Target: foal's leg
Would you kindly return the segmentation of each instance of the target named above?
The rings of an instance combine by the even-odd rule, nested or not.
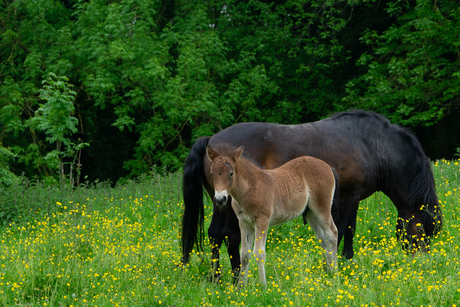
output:
[[[239,223],[241,234],[241,251],[240,255],[241,261],[241,268],[240,272],[239,281],[240,285],[242,285],[247,281],[249,268],[248,269],[250,259],[252,254],[252,250],[254,242],[255,229],[240,222]]]
[[[317,210],[310,210],[307,214],[307,219],[310,225],[313,229],[317,237],[320,241],[320,243],[325,252],[326,264],[326,271],[333,271],[337,265],[337,237],[338,233],[337,228],[334,223],[330,214],[327,210],[321,211]]]
[[[264,266],[266,257],[265,250],[269,221],[263,217],[259,217],[256,222],[255,229],[255,236],[254,253],[256,257],[256,260],[258,264],[259,278],[261,284],[266,286],[266,281],[265,270]]]

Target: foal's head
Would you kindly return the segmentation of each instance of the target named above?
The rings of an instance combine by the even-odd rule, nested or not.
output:
[[[227,202],[229,195],[233,185],[236,161],[241,155],[243,151],[243,145],[234,151],[224,155],[222,155],[214,149],[208,145],[206,149],[207,157],[212,163],[210,169],[210,174],[213,179],[215,194],[213,199],[213,203],[218,206],[225,206]]]

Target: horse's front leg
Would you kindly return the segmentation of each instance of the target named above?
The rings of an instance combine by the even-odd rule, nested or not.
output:
[[[266,285],[265,264],[266,255],[265,250],[266,243],[268,230],[268,223],[269,225],[268,219],[264,218],[265,217],[261,217],[257,219],[255,229],[255,238],[254,253],[258,264],[259,278],[261,284],[265,286]]]
[[[252,227],[239,222],[241,233],[241,251],[240,255],[241,261],[241,267],[239,279],[239,285],[242,286],[247,282],[248,278],[249,266],[249,262],[252,255],[252,248],[254,243],[254,239],[255,231]]]
[[[238,219],[233,209],[229,207],[228,211],[226,223],[223,233],[224,237],[226,238],[227,248],[231,264],[234,281],[236,283],[238,280],[241,262],[240,261],[240,250],[241,234]]]
[[[217,207],[218,206],[213,206],[213,214],[210,226],[208,230],[209,240],[210,241],[212,254],[211,253],[212,270],[211,281],[217,281],[220,279],[221,273],[219,258],[219,253],[224,237],[223,230],[226,222],[227,214],[227,208],[222,209]]]

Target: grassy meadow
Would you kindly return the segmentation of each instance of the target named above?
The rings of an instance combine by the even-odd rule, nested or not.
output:
[[[0,191],[0,305],[7,306],[394,306],[460,306],[460,218],[459,161],[438,161],[433,164],[438,195],[444,216],[444,227],[439,236],[434,239],[430,253],[411,255],[404,253],[395,237],[396,209],[383,194],[376,194],[361,203],[354,246],[356,255],[352,261],[340,259],[337,273],[329,275],[323,272],[320,246],[308,225],[303,225],[301,217],[288,223],[270,230],[267,247],[266,271],[268,284],[266,288],[259,285],[256,264],[252,262],[248,285],[240,290],[233,286],[226,248],[222,248],[221,260],[223,274],[220,283],[209,283],[210,269],[209,247],[202,253],[194,253],[188,266],[180,268],[180,227],[183,209],[181,193],[181,174],[151,175],[121,184],[113,188],[103,183],[88,184],[74,190],[59,190],[38,182],[26,182]],[[212,209],[208,199],[206,209],[206,226],[211,221]]]

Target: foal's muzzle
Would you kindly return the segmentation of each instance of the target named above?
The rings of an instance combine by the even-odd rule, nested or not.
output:
[[[225,191],[218,193],[217,191],[213,199],[213,203],[218,206],[224,206],[226,205],[228,200],[228,196],[227,191]]]

